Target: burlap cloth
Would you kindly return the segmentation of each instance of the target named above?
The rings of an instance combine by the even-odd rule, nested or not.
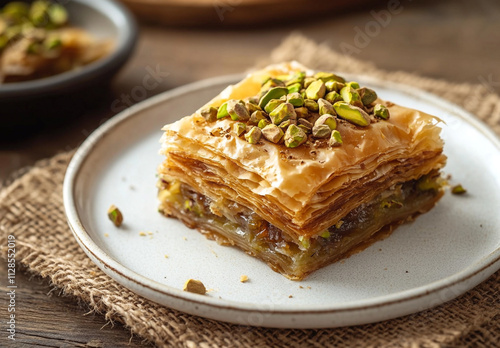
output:
[[[49,278],[53,285],[62,289],[64,293],[73,295],[87,303],[91,309],[103,314],[109,320],[122,322],[134,333],[159,346],[204,347],[262,347],[269,346],[312,347],[335,346],[370,347],[417,347],[456,346],[489,347],[497,346],[500,341],[500,310],[499,289],[500,272],[459,298],[435,308],[409,316],[374,324],[334,329],[302,330],[269,329],[238,326],[185,314],[154,303],[135,294],[112,280],[96,267],[78,246],[67,225],[62,202],[62,186],[65,170],[73,153],[68,152],[40,162],[0,191],[0,245],[5,248],[7,235],[14,234],[17,240],[17,261],[34,273]],[[372,64],[338,54],[326,46],[317,44],[299,35],[293,35],[287,39],[272,53],[270,61],[276,62],[295,59],[313,68],[366,74],[419,87],[443,97],[462,106],[473,113],[500,134],[500,97],[492,92],[490,86],[475,84],[455,84],[402,72],[387,72],[376,69]],[[7,255],[4,249],[1,256]]]

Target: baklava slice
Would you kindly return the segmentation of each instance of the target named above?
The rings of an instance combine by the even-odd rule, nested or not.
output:
[[[178,218],[186,225],[223,244],[233,245],[264,261],[274,270],[291,279],[300,280],[311,272],[360,250],[374,241],[389,234],[396,227],[431,209],[443,194],[440,170],[446,163],[437,118],[421,112],[381,100],[373,90],[329,72],[313,72],[293,62],[270,66],[251,74],[237,84],[228,87],[197,112],[163,128],[161,153],[166,157],[158,169],[159,211],[167,216]]]

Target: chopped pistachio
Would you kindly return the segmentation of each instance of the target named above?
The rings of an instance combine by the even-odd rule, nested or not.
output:
[[[309,116],[309,112],[307,108],[305,107],[298,107],[300,108],[295,108],[295,112],[297,116],[297,118],[305,118]]]
[[[314,100],[310,99],[305,99],[304,101],[304,105],[309,111],[313,112],[317,112],[319,111],[319,107],[318,103]]]
[[[287,87],[288,89],[288,93],[291,93],[300,92],[301,88],[302,90],[302,85],[299,83],[294,83],[296,84],[292,84]]]
[[[328,229],[324,231],[319,235],[323,238],[326,239],[328,239],[330,236],[330,231],[329,233]]]
[[[122,224],[123,220],[123,216],[121,212],[115,205],[111,205],[108,210],[107,215],[108,213],[108,217],[113,223],[116,227],[120,227]]]
[[[331,132],[331,130],[329,126],[325,124],[324,124],[317,126],[315,125],[312,129],[312,133],[315,138],[326,138],[330,136]]]
[[[351,82],[347,82],[345,85],[350,87],[354,89],[359,89],[360,87],[359,83],[354,81],[349,81]]]
[[[229,100],[227,103],[227,110],[232,120],[237,121],[247,121],[250,117],[249,113],[245,106],[243,102],[235,100]]]
[[[258,123],[258,127],[259,129],[263,129],[266,126],[270,124],[272,124],[266,119],[261,119]]]
[[[396,207],[394,208],[399,208],[403,207],[403,203],[399,201],[392,199],[388,199],[390,200],[384,200],[381,204],[381,208],[391,208]]]
[[[337,130],[333,130],[329,141],[329,145],[335,147],[335,146],[339,146],[343,144],[343,141],[340,132]]]
[[[217,117],[217,109],[214,107],[210,106],[210,107],[203,108],[200,112],[201,116],[204,117],[207,122],[212,122],[216,121]]]
[[[292,120],[288,119],[290,120],[283,121],[285,122],[280,123],[278,127],[282,129],[282,130],[286,130],[287,127],[291,124],[293,124]]]
[[[273,99],[278,99],[283,96],[288,94],[288,89],[285,87],[274,87],[276,88],[272,88],[264,94],[261,98],[259,102],[259,107],[261,107],[261,109],[264,109],[268,102]]]
[[[273,99],[269,101],[265,107],[265,112],[269,114],[271,112],[277,107],[281,104],[285,103],[284,102],[283,100],[279,99]]]
[[[45,26],[48,24],[47,15],[47,11],[50,3],[46,1],[34,1],[31,5],[29,12],[29,18],[34,25],[40,27]]]
[[[347,103],[351,104],[355,104],[360,103],[360,97],[356,90],[357,89],[355,89],[348,85],[345,86],[345,87],[341,89],[340,94],[343,100]]]
[[[62,5],[55,3],[53,3],[48,7],[47,12],[50,22],[57,27],[64,25],[67,22],[68,18],[68,14],[66,10]]]
[[[252,113],[248,122],[251,125],[258,125],[261,120],[266,120],[266,114],[262,111],[258,110]]]
[[[305,77],[305,72],[298,72],[289,79],[286,83],[287,86],[290,86],[294,84],[298,84],[302,85],[304,81]]]
[[[326,100],[322,98],[318,99],[319,115],[328,114],[334,115],[335,113],[334,109],[332,104]]]
[[[344,222],[343,220],[339,220],[335,225],[336,230],[337,229],[340,229],[341,227],[344,223]]]
[[[193,279],[188,279],[185,283],[183,289],[183,291],[204,295],[207,291],[204,285],[201,281]]]
[[[268,125],[262,129],[262,134],[264,138],[271,142],[276,143],[277,143],[283,138],[284,134],[281,128],[273,124]]]
[[[8,3],[4,6],[2,10],[2,14],[12,19],[20,20],[24,17],[28,16],[29,10],[29,6],[27,3],[19,1],[13,1]]]
[[[344,86],[345,88],[345,84],[334,80],[330,80],[325,82],[325,86],[328,92],[330,92],[334,91],[339,92]]]
[[[306,88],[307,89],[312,82],[316,81],[316,79],[312,77],[306,77],[304,80],[304,84],[303,82],[304,88]]]
[[[313,82],[307,87],[306,91],[306,95],[307,99],[310,99],[317,100],[325,95],[326,91],[326,88],[322,80],[318,80]]]
[[[275,78],[269,78],[262,84],[261,89],[261,91],[267,91],[275,87],[283,87],[285,86],[284,82],[279,79]]]
[[[291,104],[295,107],[299,107],[303,106],[304,102],[304,100],[299,92],[295,92],[287,95],[287,102]]]
[[[298,126],[297,124],[297,127],[303,130],[306,134],[310,134],[312,132],[312,128],[309,127],[303,124],[299,124]]]
[[[385,120],[389,119],[390,116],[389,109],[385,106],[381,104],[376,104],[373,110],[374,115]]]
[[[325,72],[319,72],[314,75],[314,77],[317,79],[324,81],[324,82],[332,80],[335,81],[343,83],[345,82],[345,79],[333,73]]]
[[[246,124],[241,122],[239,122],[234,125],[234,131],[236,132],[237,136],[239,136],[245,132],[246,128]]]
[[[279,125],[282,122],[287,120],[288,119],[296,119],[296,114],[292,104],[288,103],[284,103],[280,105],[269,114],[271,120],[275,125]]]
[[[220,119],[229,116],[229,114],[227,110],[227,102],[223,103],[218,109],[217,115],[217,119]]]
[[[375,101],[376,101],[378,96],[374,90],[364,87],[363,88],[359,88],[357,91],[361,98],[362,103],[366,106],[371,104]]]
[[[358,107],[349,104],[345,102],[336,102],[333,106],[338,116],[356,125],[364,127],[368,126],[370,124],[370,120],[369,116],[365,111]]]
[[[51,50],[61,47],[62,43],[61,39],[58,37],[48,37],[44,42],[44,46],[47,50]],[[215,116],[217,111],[215,108]]]
[[[317,126],[319,126],[325,124],[332,130],[335,130],[337,126],[337,123],[333,115],[329,114],[323,114],[323,115],[319,117],[316,121],[314,125]]]
[[[423,175],[418,181],[417,184],[417,188],[421,191],[427,191],[432,190],[436,191],[440,189],[440,184],[435,180],[427,175]]]
[[[309,249],[310,245],[310,239],[306,237],[302,236],[299,236],[299,240],[301,244],[301,245],[298,246],[301,247],[302,250],[307,249]]]
[[[340,95],[340,94],[335,91],[333,91],[326,94],[324,99],[333,104],[338,101],[343,101],[343,99]]]
[[[248,143],[253,144],[257,144],[260,139],[262,135],[262,132],[260,128],[258,127],[253,126],[244,136]]]
[[[461,195],[459,194],[464,194],[468,191],[460,184],[457,185],[453,186],[451,191],[453,195],[454,194]]]
[[[310,129],[312,129],[313,125],[311,122],[303,118],[299,118],[301,119],[298,119],[298,123],[299,125],[303,125],[309,128]]]
[[[292,148],[298,147],[306,141],[307,141],[307,136],[305,132],[300,128],[295,125],[291,124],[287,129],[287,130],[284,136],[285,146]]]
[[[250,115],[252,114],[256,111],[262,111],[262,109],[256,104],[249,101],[248,100],[245,104],[245,106],[247,109]]]

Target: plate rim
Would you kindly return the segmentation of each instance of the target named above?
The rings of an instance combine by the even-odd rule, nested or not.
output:
[[[162,93],[139,103],[121,112],[106,122],[93,132],[82,144],[75,153],[68,166],[63,185],[63,196],[64,206],[69,226],[75,238],[86,254],[90,257],[89,253],[103,265],[96,263],[98,267],[119,283],[129,289],[132,288],[124,284],[108,273],[103,267],[108,269],[138,286],[154,292],[155,294],[210,307],[222,310],[234,310],[240,312],[252,312],[289,315],[300,314],[331,314],[343,312],[352,312],[377,308],[394,304],[400,304],[437,293],[442,290],[467,281],[482,272],[490,270],[488,277],[500,268],[500,247],[458,272],[425,285],[397,292],[392,294],[374,297],[357,301],[325,305],[294,305],[292,310],[289,305],[273,304],[272,308],[264,309],[252,303],[221,299],[198,295],[185,292],[178,288],[163,284],[141,275],[123,265],[111,257],[92,239],[83,226],[76,208],[74,190],[79,171],[83,166],[85,161],[104,135],[111,131],[119,124],[138,116],[142,111],[183,94],[212,86],[216,84],[232,84],[240,80],[246,74],[232,74],[207,79],[184,85]],[[393,89],[413,96],[448,110],[450,114],[457,116],[482,133],[500,151],[500,138],[480,120],[464,109],[457,105],[419,88],[366,75],[343,74],[347,76],[354,76],[368,84],[381,85],[388,89]],[[458,291],[453,299],[473,288],[468,285],[467,289]],[[453,298],[449,298],[434,305],[439,305]]]

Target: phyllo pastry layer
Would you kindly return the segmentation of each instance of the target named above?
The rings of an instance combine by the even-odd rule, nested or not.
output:
[[[295,62],[271,66],[251,74],[234,86],[230,86],[194,114],[164,127],[161,152],[167,158],[159,167],[159,187],[160,213],[178,218],[188,225],[223,243],[235,245],[266,262],[275,270],[292,279],[301,279],[310,272],[348,255],[366,245],[382,233],[392,231],[393,227],[431,209],[442,194],[440,171],[447,159],[442,153],[443,143],[439,135],[438,118],[379,99],[374,91],[332,73],[310,71]]]

